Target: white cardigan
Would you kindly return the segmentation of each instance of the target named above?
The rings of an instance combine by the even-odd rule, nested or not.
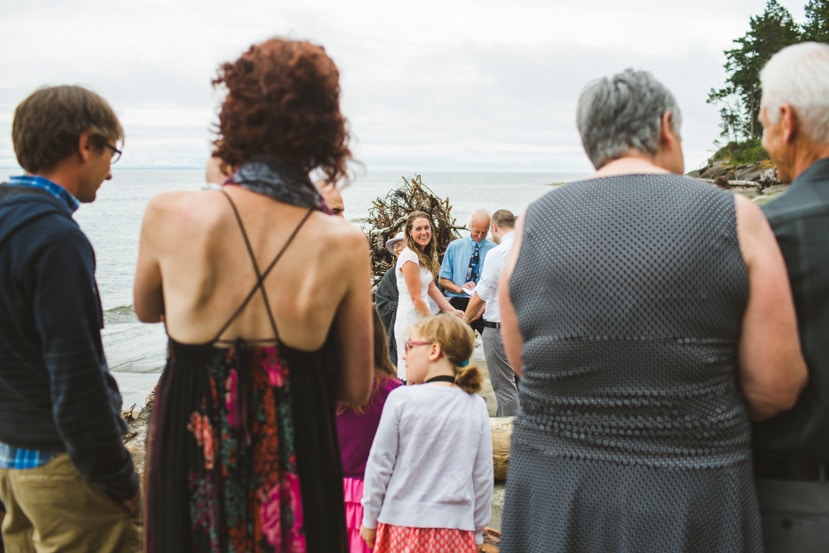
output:
[[[389,525],[425,528],[446,528],[474,531],[477,543],[483,543],[483,527],[489,522],[493,484],[492,447],[489,418],[484,399],[460,389],[435,383],[401,387],[394,390],[388,396],[371,449],[365,474],[363,503],[364,511],[363,525],[367,528],[376,528],[378,521]]]

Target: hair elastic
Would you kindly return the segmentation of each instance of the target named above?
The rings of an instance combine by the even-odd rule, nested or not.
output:
[[[459,363],[459,367],[464,368],[462,367],[466,367],[469,363],[469,361],[467,360],[465,360]]]

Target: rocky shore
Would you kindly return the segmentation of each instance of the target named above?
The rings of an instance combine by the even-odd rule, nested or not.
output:
[[[746,196],[760,204],[769,201],[786,189],[788,185],[781,184],[776,169],[770,160],[752,163],[734,163],[726,161],[717,161],[709,160],[705,167],[687,173],[687,176],[709,182],[718,186]]]
[[[719,161],[709,160],[705,166],[697,170],[689,172],[686,176],[718,182],[751,182],[762,188],[780,184],[776,169],[770,160],[752,163],[734,163],[727,161]]]

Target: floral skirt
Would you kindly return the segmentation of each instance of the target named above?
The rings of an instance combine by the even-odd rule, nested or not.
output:
[[[456,529],[438,528],[420,528],[397,526],[378,523],[374,553],[475,553],[477,549],[474,532]]]
[[[281,346],[249,346],[241,341],[228,348],[171,343],[171,354],[159,384],[149,437],[147,473],[147,515],[144,529],[147,553],[343,553],[347,551],[341,469],[336,443],[333,396],[327,388],[322,355],[297,351]]]

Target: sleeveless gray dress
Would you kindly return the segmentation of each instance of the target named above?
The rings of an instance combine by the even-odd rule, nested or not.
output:
[[[760,522],[753,484],[747,413],[737,383],[737,348],[748,295],[747,273],[738,245],[734,201],[732,194],[681,176],[660,174],[609,177],[573,183],[548,193],[528,208],[520,254],[509,288],[524,341],[525,372],[520,388],[521,413],[515,418],[502,527],[501,553],[568,552],[723,552],[762,551]]]

